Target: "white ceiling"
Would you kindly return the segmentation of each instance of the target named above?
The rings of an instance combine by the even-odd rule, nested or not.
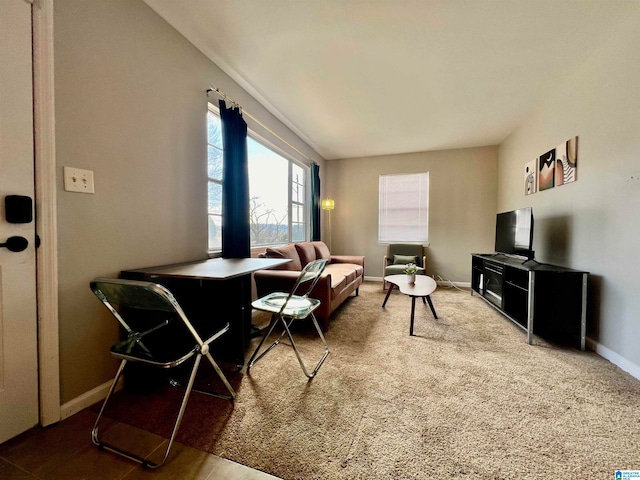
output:
[[[178,30],[216,64],[326,159],[346,158],[499,144],[558,84],[593,52],[633,10],[640,8],[640,0],[187,0],[144,0],[147,4]]]

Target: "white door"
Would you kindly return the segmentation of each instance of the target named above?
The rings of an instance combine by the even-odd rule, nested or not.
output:
[[[35,221],[20,223],[8,222],[4,198],[16,195],[34,198],[34,180],[32,70],[31,7],[25,0],[0,0],[0,244],[5,244],[10,237],[22,237],[28,240],[28,248],[19,252],[11,252],[6,246],[0,249],[0,443],[38,424],[38,383],[35,240]]]

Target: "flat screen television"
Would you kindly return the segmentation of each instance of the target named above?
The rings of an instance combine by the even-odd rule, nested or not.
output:
[[[521,256],[530,259],[534,259],[534,253],[532,249],[533,243],[533,229],[534,223],[532,209],[533,208],[530,207],[497,214],[496,225],[495,248],[495,252],[504,254]]]

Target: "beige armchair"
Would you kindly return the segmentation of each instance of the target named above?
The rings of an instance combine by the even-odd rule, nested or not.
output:
[[[423,245],[419,244],[389,244],[387,248],[387,253],[383,259],[383,277],[388,275],[403,274],[405,266],[409,263],[414,263],[418,269],[417,274],[425,275],[426,265],[426,257],[424,253]],[[383,281],[383,290],[386,290],[387,282]]]

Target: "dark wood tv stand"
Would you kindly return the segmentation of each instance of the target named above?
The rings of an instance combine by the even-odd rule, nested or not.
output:
[[[515,257],[499,254],[472,254],[471,295],[474,291],[489,304],[500,312],[527,333],[527,343],[532,344],[534,334],[554,340],[579,344],[581,350],[585,350],[586,332],[587,272]]]

